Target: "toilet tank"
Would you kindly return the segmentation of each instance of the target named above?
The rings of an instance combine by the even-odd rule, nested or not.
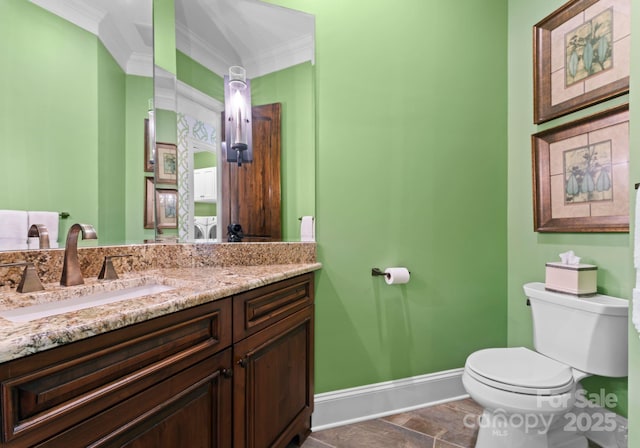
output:
[[[524,291],[530,302],[533,320],[534,342],[535,351],[582,371],[593,374],[611,377],[623,377],[628,375],[628,300],[599,294],[589,297],[580,297],[545,290],[544,283],[529,283],[524,285]]]

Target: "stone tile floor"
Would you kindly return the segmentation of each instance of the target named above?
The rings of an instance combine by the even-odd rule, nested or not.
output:
[[[483,409],[471,399],[463,399],[380,418],[320,431],[312,433],[301,448],[474,448],[477,436],[477,427],[464,422],[476,422]],[[590,444],[590,448],[597,448],[596,444]]]

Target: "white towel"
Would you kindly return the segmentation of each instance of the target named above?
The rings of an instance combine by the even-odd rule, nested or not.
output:
[[[28,216],[26,211],[12,210],[0,210],[0,238],[21,241],[26,245],[27,241],[28,225]]]
[[[45,224],[49,234],[50,247],[54,249],[54,243],[56,243],[55,247],[57,247],[59,223],[59,212],[35,211],[28,211],[28,229],[34,224]]]
[[[636,269],[640,269],[640,191],[636,190],[635,210],[635,214],[634,245],[634,266]],[[640,284],[636,283],[636,287],[640,288]]]
[[[27,250],[28,248],[26,237],[25,239],[7,238],[0,238],[0,250],[6,251]]]
[[[640,289],[634,287],[633,292],[633,303],[632,318],[632,322],[638,332],[640,332]]]

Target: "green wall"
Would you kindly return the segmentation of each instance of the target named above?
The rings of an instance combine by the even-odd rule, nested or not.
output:
[[[126,203],[123,199],[126,195],[126,148],[125,144],[126,124],[126,115],[121,112],[125,109],[126,76],[109,52],[100,43],[98,54],[98,203],[98,226],[100,231],[99,236],[101,244],[121,244],[125,239],[125,219]]]
[[[0,38],[2,42],[0,81],[0,158],[6,166],[0,179],[0,208],[9,209],[65,211],[72,215],[67,221],[91,223],[98,226],[98,76],[97,54],[99,45],[97,38],[25,0],[3,0],[0,4]],[[61,220],[60,239],[64,238],[66,227],[71,224]]]
[[[0,54],[3,68],[0,72],[0,157],[6,168],[0,178],[0,209],[55,210],[69,212],[71,218],[61,221],[59,241],[63,244],[68,227],[75,222],[91,223],[96,227],[100,244],[114,244],[126,242],[141,242],[144,237],[142,221],[143,199],[143,120],[147,113],[147,101],[152,95],[152,78],[126,76],[96,36],[25,0],[3,0],[0,4],[0,35],[5,43]]]
[[[544,262],[559,260],[558,254],[572,249],[587,263],[598,265],[598,292],[626,298],[630,297],[634,275],[631,261],[631,241],[628,233],[618,234],[537,233],[533,231],[533,216],[531,170],[531,134],[613,106],[628,101],[626,96],[539,126],[533,125],[532,64],[532,29],[533,25],[564,4],[565,0],[555,0],[548,2],[533,2],[526,0],[509,0],[509,156],[508,239],[508,286],[509,346],[532,346],[532,326],[530,310],[526,305],[521,285],[531,281],[544,281]],[[607,379],[592,377],[582,383],[591,390],[598,391],[602,387],[618,396],[617,413],[627,415],[627,379]]]
[[[155,240],[155,231],[151,229],[144,229],[144,221],[143,217],[145,188],[145,177],[153,174],[144,172],[144,119],[148,117],[148,102],[153,96],[153,78],[137,76],[126,76],[126,114],[127,118],[126,139],[126,239],[127,243],[139,243],[147,239]]]
[[[224,82],[223,78],[211,71],[188,56],[181,52],[176,50],[177,76],[178,80],[183,82],[213,98],[224,103]]]
[[[251,80],[252,104],[257,105],[276,103],[281,103],[281,126],[282,132],[281,149],[282,233],[284,241],[300,241],[300,222],[298,217],[315,214],[315,130],[314,97],[314,69],[312,64],[308,62],[260,77]]]
[[[507,4],[505,0],[483,1],[408,0],[366,3],[319,0],[278,0],[272,2],[316,15],[316,100],[317,128],[316,203],[318,254],[324,268],[316,275],[316,393],[462,367],[468,354],[480,348],[507,345]],[[382,279],[370,276],[371,268],[404,265],[412,271],[412,282],[403,286],[386,286]]]
[[[153,21],[154,43],[154,64],[162,68],[171,73],[176,74],[176,63],[175,52],[176,44],[175,21],[175,13],[174,0],[153,0]]]

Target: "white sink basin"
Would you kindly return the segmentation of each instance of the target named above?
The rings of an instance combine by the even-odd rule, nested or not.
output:
[[[98,292],[72,298],[60,300],[0,311],[0,317],[13,322],[27,322],[38,319],[51,316],[121,301],[169,291],[176,288],[160,284],[148,284],[140,286],[134,286],[112,291]]]

